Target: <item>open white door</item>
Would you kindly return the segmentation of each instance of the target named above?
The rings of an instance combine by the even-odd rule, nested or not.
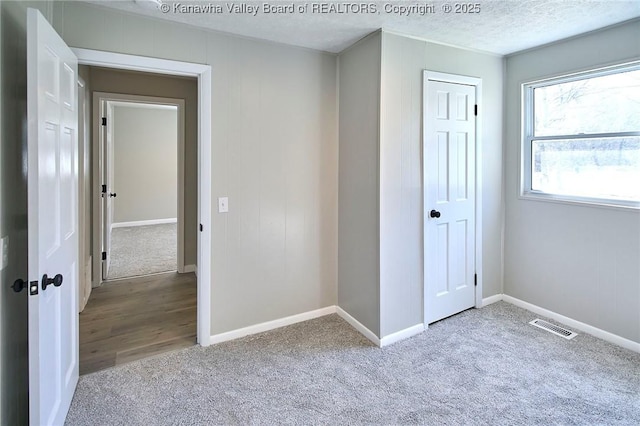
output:
[[[103,281],[108,279],[111,256],[110,250],[113,219],[114,200],[117,195],[113,190],[114,186],[114,164],[113,160],[114,156],[113,129],[113,106],[107,101],[102,101],[100,106],[103,119],[101,129],[101,136],[100,140],[102,173],[103,185],[102,184],[103,232],[103,251],[102,274]]]
[[[28,9],[27,63],[28,117],[28,247],[29,292],[29,413],[31,425],[63,424],[73,396],[78,379],[78,326],[77,303],[78,274],[77,141],[77,58],[42,15],[36,9]]]
[[[476,86],[433,80],[425,76],[424,83],[425,106],[424,111],[424,234],[425,322],[428,324],[475,306],[475,249],[476,151],[476,126],[474,109],[476,102]]]

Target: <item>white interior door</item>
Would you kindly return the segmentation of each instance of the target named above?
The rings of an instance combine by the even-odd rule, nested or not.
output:
[[[77,293],[78,284],[77,131],[77,60],[72,52],[39,12],[34,9],[28,9],[28,145],[28,258],[29,280],[29,402],[30,424],[37,425],[63,424],[78,380],[78,334]]]
[[[111,237],[113,222],[113,216],[114,204],[117,194],[114,190],[114,164],[113,117],[113,107],[108,101],[103,101],[103,113],[102,117],[106,117],[106,125],[102,125],[102,149],[103,183],[102,199],[103,209],[103,274],[103,280],[108,279],[110,265],[111,255],[110,249],[111,245]]]
[[[476,95],[474,86],[431,80],[425,76],[424,141],[424,212],[425,320],[427,324],[452,315],[475,305],[475,168],[476,127],[475,114]]]

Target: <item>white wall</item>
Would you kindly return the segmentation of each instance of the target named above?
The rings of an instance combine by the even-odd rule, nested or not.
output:
[[[380,328],[379,305],[379,148],[380,62],[381,33],[376,33],[361,41],[341,54],[339,60],[340,91],[339,118],[340,145],[339,164],[339,213],[338,300],[339,306],[378,336]]]
[[[114,187],[110,190],[118,195],[113,200],[114,210],[114,223],[177,218],[177,150],[178,138],[177,130],[178,120],[176,108],[168,109],[133,107],[119,105],[114,107],[113,121],[114,167]]]
[[[506,159],[505,289],[506,294],[634,341],[640,343],[640,212],[636,211],[518,199],[518,194],[521,134],[521,84],[528,81],[640,58],[640,20],[631,23],[512,56],[507,59],[506,112]]]
[[[478,153],[482,159],[482,221],[481,225],[483,258],[482,266],[483,298],[502,292],[502,156],[503,58],[440,45],[383,32],[382,58],[380,169],[380,269],[381,337],[421,323],[423,319],[422,132],[422,70],[428,70],[482,78],[482,99],[478,109],[482,132],[479,136],[481,149]]]
[[[127,14],[77,2],[64,2],[61,35],[70,46],[208,64],[212,66],[213,75],[212,122],[212,164],[214,197],[228,196],[230,212],[225,214],[214,213],[212,226],[213,250],[212,256],[211,329],[214,334],[336,304],[337,300],[337,127],[335,108],[337,97],[336,59],[333,55],[213,33],[174,23]]]

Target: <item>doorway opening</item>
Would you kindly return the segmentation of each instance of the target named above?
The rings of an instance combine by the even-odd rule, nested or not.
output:
[[[209,274],[209,227],[197,224],[210,216],[210,185],[202,185],[202,176],[209,173],[210,161],[202,156],[210,156],[210,140],[202,141],[210,132],[210,125],[205,113],[210,110],[210,68],[206,66],[76,49],[80,65],[87,65],[91,74],[89,89],[93,97],[93,112],[90,120],[93,126],[92,181],[93,198],[92,258],[93,286],[88,304],[80,316],[80,373],[84,374],[197,343],[209,345],[209,282],[204,280]],[[149,247],[149,238],[141,248],[139,239],[124,257],[133,269],[123,272],[118,270],[119,231],[138,234],[148,230],[160,234],[163,228],[170,228],[164,241],[158,241],[158,247]],[[142,254],[158,256],[161,249],[173,249],[172,266],[149,271],[130,250],[141,249]],[[159,147],[160,139],[168,134],[177,135],[170,146]],[[142,115],[163,115],[154,123],[143,124]],[[166,163],[147,166],[143,164],[150,156]],[[122,135],[120,126],[133,129],[134,135]],[[169,80],[177,82],[171,91],[164,83]],[[129,80],[129,87],[110,87]],[[140,81],[144,77],[148,83],[146,89]],[[188,91],[184,98],[178,87]],[[150,211],[157,216],[143,216]],[[106,266],[102,256],[110,261]]]
[[[183,99],[176,99],[94,92],[94,123],[99,123],[98,138],[98,174],[102,183],[100,196],[101,212],[100,220],[102,241],[101,272],[103,281],[109,281],[171,271],[185,273],[184,248],[185,243],[184,226],[184,199],[185,183],[184,175],[185,103]],[[188,272],[192,272],[195,268],[191,266]]]
[[[101,247],[99,275],[102,284],[93,290],[79,320],[80,374],[85,374],[161,353],[191,346],[196,343],[197,284],[194,265],[185,270],[184,254],[185,242],[185,181],[184,177],[185,161],[185,99],[119,94],[93,91],[94,155],[94,175],[101,189],[94,194],[100,206],[93,216],[94,228],[101,227],[95,246]],[[196,241],[191,237],[186,244],[191,245]]]

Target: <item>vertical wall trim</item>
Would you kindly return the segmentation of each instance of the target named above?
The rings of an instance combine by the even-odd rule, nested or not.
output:
[[[506,217],[506,171],[503,165],[501,180],[501,200],[500,204],[501,218],[500,253],[500,294],[504,293],[505,247]],[[501,163],[502,165],[506,164],[507,158],[507,144],[503,142],[507,140],[507,119],[506,115],[507,95],[507,89],[508,85],[507,78],[507,58],[502,58],[502,100],[503,104],[502,113],[502,159]]]
[[[212,280],[212,273],[211,268],[213,244],[211,231],[212,227],[213,196],[212,191],[212,133],[211,129],[212,111],[212,70],[210,66],[205,66],[198,74],[198,156],[199,160],[198,169],[198,224],[206,224],[198,234],[197,276],[198,286],[197,308],[198,322],[198,342],[203,346],[209,346],[211,342],[211,316],[212,296],[211,292]]]
[[[378,281],[377,285],[378,299],[378,329],[381,336],[383,329],[382,325],[384,308],[383,310],[382,280],[383,276],[382,272],[381,237],[381,226],[382,210],[381,199],[382,151],[382,136],[384,133],[383,121],[382,119],[384,115],[383,110],[384,105],[383,92],[383,75],[384,69],[383,65],[384,55],[384,31],[380,31],[379,44],[379,53],[380,51],[378,66],[378,89],[377,110],[378,114],[377,143],[377,190],[376,194],[377,200],[377,226],[376,230],[377,234],[377,249]]]

